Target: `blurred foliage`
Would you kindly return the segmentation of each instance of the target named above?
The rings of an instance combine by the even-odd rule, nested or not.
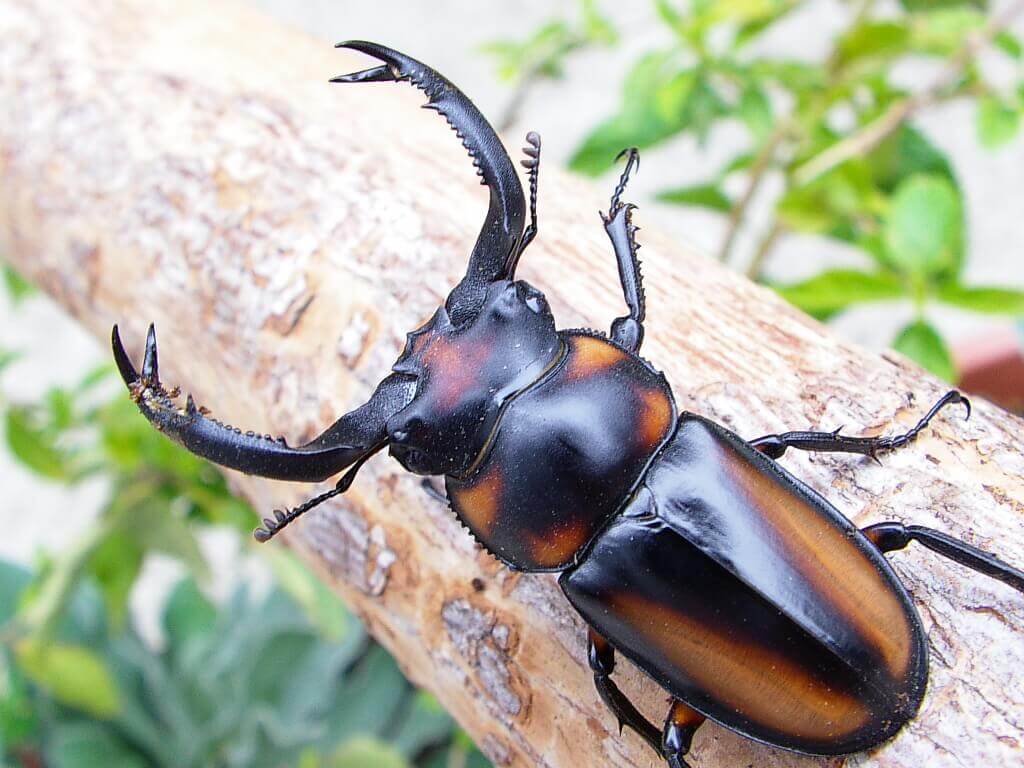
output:
[[[312,768],[485,768],[490,764],[431,696],[411,688],[387,653],[370,639],[333,593],[290,552],[280,546],[260,547],[277,584],[265,598],[239,590],[222,608],[210,602],[196,586],[209,578],[209,566],[196,538],[202,525],[235,532],[247,547],[258,518],[245,502],[230,495],[224,477],[211,465],[172,443],[151,427],[124,392],[110,366],[102,366],[68,387],[53,387],[31,402],[15,402],[0,394],[7,448],[21,464],[47,481],[71,486],[88,481],[106,483],[109,498],[97,517],[66,551],[42,554],[34,574],[0,560],[0,768],[170,767],[293,766]],[[163,605],[161,628],[166,645],[155,651],[131,627],[128,601],[148,554],[159,553],[177,560],[188,574]],[[33,291],[15,272],[5,267],[5,285],[14,306]],[[8,377],[21,355],[0,350],[0,375]]]
[[[128,626],[112,627],[102,594],[92,579],[80,581],[45,646],[26,639],[11,641],[10,630],[34,579],[27,571],[0,561],[0,624],[6,640],[0,650],[0,752],[7,765],[89,768],[102,766],[187,768],[300,766],[304,768],[446,768],[450,766],[485,768],[487,763],[464,738],[455,738],[455,724],[434,699],[410,686],[386,651],[370,642],[357,622],[336,603],[332,621],[342,620],[337,636],[327,640],[298,603],[278,588],[261,598],[241,589],[220,608],[208,601],[189,577],[172,590],[162,609],[163,648],[155,652]]]
[[[563,76],[563,63],[571,53],[598,45],[613,45],[618,39],[616,31],[606,18],[600,14],[595,0],[580,0],[580,19],[575,22],[557,19],[543,25],[523,41],[504,40],[491,42],[481,46],[481,50],[495,61],[500,79],[515,85],[515,93],[505,113],[497,123],[498,131],[506,130],[513,121],[528,88],[538,80],[559,79]]]
[[[860,252],[863,264],[858,269],[829,269],[799,283],[773,286],[788,300],[823,320],[866,302],[906,300],[914,307],[914,320],[899,332],[892,345],[938,375],[953,381],[957,377],[946,343],[927,317],[935,302],[983,314],[1024,315],[1024,291],[963,284],[967,240],[963,192],[944,152],[912,124],[915,114],[957,98],[974,103],[978,141],[994,149],[1016,138],[1024,111],[1024,78],[1008,89],[989,82],[977,60],[984,51],[1003,57],[1022,73],[1022,44],[1007,28],[1009,15],[991,16],[984,0],[903,1],[889,5],[866,0],[845,3],[844,21],[821,60],[764,54],[761,40],[811,3],[792,0],[652,0],[671,43],[641,55],[627,72],[619,109],[590,132],[571,159],[572,169],[595,176],[609,169],[622,147],[650,148],[686,136],[704,146],[713,130],[729,122],[743,126],[746,142],[713,176],[660,192],[663,202],[706,208],[728,215],[728,228],[718,256],[735,266],[735,235],[751,227],[749,213],[765,178],[776,178],[782,188],[745,270],[752,278],[765,280],[765,266],[787,232],[831,238]],[[931,59],[935,73],[924,85],[908,91],[893,74],[898,64]],[[594,42],[584,37],[579,45],[552,49],[544,67],[559,73],[568,55]],[[530,45],[537,35],[522,43],[495,43],[491,49],[510,52]],[[615,32],[607,31],[601,42],[614,41]],[[510,67],[499,58],[505,76]]]
[[[157,551],[180,561],[200,579],[207,577],[208,566],[198,544],[192,522],[225,525],[245,534],[255,526],[257,518],[246,503],[230,495],[223,476],[206,462],[177,447],[148,425],[127,396],[109,396],[113,370],[106,365],[89,373],[72,387],[48,389],[37,401],[25,403],[4,402],[3,416],[8,449],[24,466],[48,480],[72,486],[96,478],[109,484],[109,497],[98,518],[72,549],[42,564],[21,619],[29,631],[45,636],[60,616],[79,578],[86,575],[95,579],[101,591],[111,624],[119,627],[124,621],[129,593],[148,553]]]

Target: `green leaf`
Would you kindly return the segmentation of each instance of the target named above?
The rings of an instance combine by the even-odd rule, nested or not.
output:
[[[867,60],[886,60],[904,53],[908,43],[910,35],[907,25],[894,21],[868,21],[855,26],[840,38],[837,49],[838,61],[842,67]]]
[[[976,118],[976,123],[979,140],[983,145],[989,148],[995,148],[1012,140],[1017,134],[1020,124],[1020,112],[1016,109],[991,96],[984,96],[979,100]]]
[[[193,579],[182,579],[173,589],[164,608],[162,620],[162,625],[170,647],[176,651],[198,638],[209,634],[216,626],[216,607],[200,592]]]
[[[657,199],[663,202],[708,208],[716,211],[727,212],[732,208],[732,202],[717,185],[704,184],[665,190],[658,193]]]
[[[878,193],[863,162],[849,161],[803,186],[793,186],[778,202],[778,215],[783,224],[796,231],[825,234],[847,240],[855,239],[846,231],[853,227],[853,223],[870,219]]]
[[[441,743],[451,735],[454,727],[454,722],[451,717],[431,694],[421,691],[416,694],[412,705],[402,718],[397,732],[391,735],[389,740],[396,749],[411,760],[428,748]]]
[[[867,159],[873,176],[879,186],[883,191],[891,193],[905,180],[916,174],[926,174],[942,176],[955,185],[955,178],[950,164],[945,154],[917,129],[904,125],[891,136],[881,143]]]
[[[999,315],[1024,316],[1024,291],[994,287],[964,286],[954,282],[941,284],[936,291],[936,297],[944,303],[979,313]]]
[[[691,127],[699,137],[706,133],[712,121],[724,111],[724,106],[714,89],[691,70],[678,70],[673,52],[655,52],[641,58],[627,76],[621,105],[617,114],[606,120],[589,134],[570,160],[570,167],[579,172],[595,176],[612,166],[619,151],[632,145],[641,148],[653,146]]]
[[[3,264],[3,280],[9,296],[14,304],[18,304],[25,298],[31,295],[35,292],[34,286],[23,278],[19,273],[9,266]]]
[[[98,544],[89,559],[89,570],[96,579],[105,601],[110,625],[115,628],[122,628],[127,616],[129,596],[136,579],[141,570],[144,552],[133,539],[122,532],[115,530]]]
[[[755,85],[751,85],[744,89],[741,95],[737,110],[739,116],[755,141],[760,142],[764,140],[772,130],[774,126],[774,118],[771,103],[763,90]]]
[[[342,642],[356,630],[354,620],[340,599],[291,552],[283,548],[268,548],[266,554],[279,584],[301,607],[312,624],[317,627],[325,638],[334,642]]]
[[[395,748],[381,741],[367,737],[356,737],[347,742],[332,755],[328,763],[329,768],[409,768],[409,764]]]
[[[113,730],[94,722],[60,723],[53,733],[52,741],[46,745],[46,763],[49,768],[109,768],[113,766],[117,768],[146,768],[146,762],[115,735]]]
[[[883,273],[869,273],[853,270],[837,270],[823,272],[805,281],[789,285],[774,285],[774,289],[785,299],[805,311],[815,315],[830,314],[855,304],[902,298],[906,292],[904,284],[894,275]]]
[[[0,560],[0,627],[14,616],[19,606],[19,600],[24,590],[30,585],[32,578],[27,570],[15,564]]]
[[[920,279],[932,278],[942,273],[954,271],[956,264],[956,254],[963,246],[963,214],[957,191],[948,180],[938,176],[916,175],[903,182],[896,190],[884,223],[883,239],[888,257],[901,271]]]
[[[925,321],[919,320],[905,327],[893,342],[893,348],[935,375],[951,383],[955,383],[957,374],[951,355],[945,343],[937,331]]]
[[[15,652],[20,667],[27,677],[52,695],[58,702],[101,719],[107,719],[116,715],[120,707],[117,685],[105,661],[93,652],[82,646],[60,643],[43,643],[33,640],[24,640],[17,644]]]
[[[12,364],[22,357],[22,353],[17,351],[0,348],[0,372],[4,371]]]
[[[163,499],[149,499],[124,512],[119,519],[118,530],[131,539],[143,551],[158,551],[177,559],[197,578],[206,579],[209,575],[209,566],[196,540],[195,533],[187,520]]]
[[[71,474],[69,457],[57,447],[56,440],[52,433],[40,428],[32,417],[31,409],[21,406],[10,406],[6,413],[6,435],[8,447],[17,459],[24,465],[41,476],[57,480],[67,480]]]
[[[588,41],[596,42],[606,45],[614,45],[618,39],[618,34],[608,17],[601,14],[597,0],[582,0],[582,12],[584,33]]]
[[[1007,30],[1003,30],[996,35],[994,39],[994,44],[1007,55],[1016,60],[1020,60],[1024,54],[1024,47],[1016,36]]]
[[[23,676],[12,664],[7,650],[0,646],[0,756],[6,751],[19,746],[35,736],[41,725],[39,714],[30,690]]]
[[[985,15],[972,8],[962,6],[933,10],[927,13],[916,14],[911,18],[909,47],[920,53],[942,56],[950,56],[958,53],[967,42],[967,38],[985,25]]]
[[[900,0],[902,6],[909,11],[930,11],[936,9],[957,7],[964,6],[976,8],[983,10],[987,8],[987,0]]]

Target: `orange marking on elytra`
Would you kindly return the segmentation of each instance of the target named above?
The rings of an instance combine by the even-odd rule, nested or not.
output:
[[[779,651],[742,640],[724,627],[717,627],[635,593],[613,593],[607,599],[609,607],[643,634],[676,667],[726,705],[768,728],[807,739],[834,740],[857,731],[870,721],[872,713],[864,702]]]
[[[808,580],[824,599],[835,605],[842,616],[848,617],[858,633],[884,659],[889,673],[898,680],[906,674],[913,655],[913,630],[902,604],[888,583],[845,532],[835,526],[814,507],[753,464],[730,449],[722,458],[723,464],[729,467],[729,477],[734,480],[752,505],[769,524],[778,540],[785,543],[785,556]]]
[[[570,340],[570,348],[565,375],[571,380],[576,380],[588,377],[612,367],[628,357],[627,353],[605,340],[594,337],[584,336],[573,336]]]

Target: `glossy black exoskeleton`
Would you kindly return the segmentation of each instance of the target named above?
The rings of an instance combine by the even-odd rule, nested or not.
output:
[[[789,448],[875,455],[910,443],[945,404],[968,403],[957,391],[946,394],[910,432],[890,438],[847,437],[836,432],[789,432],[748,441],[699,415],[678,412],[665,377],[639,356],[645,311],[631,206],[620,201],[638,153],[631,149],[604,221],[617,261],[628,314],[613,321],[609,335],[579,330],[558,331],[542,292],[514,277],[517,261],[537,232],[536,199],[541,139],[528,134],[529,216],[519,178],[497,135],[471,102],[447,80],[421,63],[378,44],[342,43],[384,62],[375,68],[337,78],[335,82],[409,81],[459,133],[490,193],[490,205],[464,277],[426,325],[408,335],[406,348],[366,404],[343,416],[316,439],[300,447],[236,430],[207,418],[189,397],[181,407],[159,381],[155,335],[151,327],[141,373],[133,367],[114,328],[112,349],[121,373],[142,413],[167,435],[198,455],[243,472],[286,480],[320,481],[348,469],[333,490],[265,522],[255,535],[263,542],[315,504],[347,490],[362,463],[384,446],[409,472],[444,476],[451,507],[487,550],[514,570],[559,572],[564,593],[590,626],[589,657],[598,693],[620,722],[633,727],[674,768],[682,767],[694,733],[707,717],[760,742],[812,754],[843,754],[866,749],[890,737],[917,712],[925,689],[928,652],[922,625],[905,589],[881,554],[916,542],[1024,592],[1024,573],[967,544],[927,528],[888,521],[859,530],[833,506],[774,462]],[[648,723],[611,680],[618,650],[669,692],[673,702],[662,729]]]

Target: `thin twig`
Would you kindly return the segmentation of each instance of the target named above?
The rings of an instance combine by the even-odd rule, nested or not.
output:
[[[779,144],[788,130],[781,124],[768,138],[755,158],[751,166],[746,188],[729,213],[726,233],[718,254],[719,262],[728,263],[733,245],[750,204],[754,197],[774,157]]]
[[[773,249],[783,231],[783,227],[780,221],[776,219],[769,230],[762,238],[752,259],[747,268],[746,274],[749,279],[756,281],[760,280],[761,275],[763,271],[763,266],[767,258]]]
[[[969,36],[961,49],[932,85],[922,91],[893,104],[879,117],[856,133],[834,144],[806,162],[794,171],[793,178],[796,186],[803,186],[845,162],[870,151],[896,130],[916,112],[942,99],[950,88],[979,51],[985,47],[1024,10],[1024,0],[1019,0],[999,16],[993,16],[979,33]]]

